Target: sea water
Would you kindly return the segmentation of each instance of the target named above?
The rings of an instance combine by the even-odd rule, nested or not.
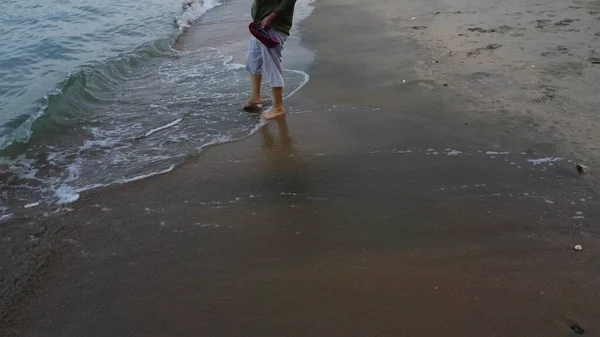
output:
[[[208,146],[244,138],[256,131],[262,122],[257,116],[244,113],[239,107],[249,94],[249,83],[243,66],[234,62],[226,47],[229,40],[246,39],[247,31],[234,29],[215,38],[201,34],[203,21],[218,23],[228,20],[247,23],[250,1],[182,0],[81,0],[21,1],[8,0],[0,2],[0,56],[0,215],[6,218],[17,209],[30,204],[67,203],[76,201],[82,191],[114,184],[123,183],[170,171],[190,155],[198,154]],[[294,93],[306,83],[308,76],[302,71],[288,69],[285,74],[287,93]],[[310,14],[309,1],[298,1],[296,22]]]

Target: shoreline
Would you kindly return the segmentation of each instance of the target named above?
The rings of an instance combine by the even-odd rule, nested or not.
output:
[[[593,300],[596,237],[594,226],[583,219],[575,230],[569,220],[581,211],[586,219],[598,217],[594,191],[581,184],[576,175],[567,176],[550,187],[546,182],[569,170],[564,162],[549,167],[528,162],[529,155],[479,153],[490,144],[446,129],[444,124],[369,108],[326,110],[299,96],[294,101],[322,111],[288,116],[288,126],[269,125],[268,134],[262,132],[244,141],[211,148],[202,156],[190,160],[171,175],[88,193],[66,223],[74,225],[67,244],[35,282],[34,291],[15,319],[14,335],[37,336],[41,332],[59,335],[106,335],[124,333],[149,336],[171,333],[190,335],[199,328],[210,333],[279,334],[298,335],[326,333],[341,311],[345,318],[333,326],[339,335],[354,335],[351,327],[370,311],[371,323],[362,326],[369,333],[403,327],[401,331],[435,335],[441,326],[449,326],[467,336],[484,332],[486,324],[505,334],[568,331],[568,323],[556,319],[564,317],[592,331],[597,302]],[[463,151],[429,150],[441,143]],[[303,309],[321,307],[322,320]],[[280,323],[278,328],[264,318],[281,306],[272,320]],[[587,248],[583,253],[574,252],[570,246],[575,242]],[[473,309],[484,315],[481,321],[472,321]],[[354,307],[342,300],[351,290]],[[367,137],[371,140],[353,144],[349,139]],[[235,327],[224,323],[238,316]],[[476,176],[464,168],[478,167]],[[503,159],[523,165],[521,170]],[[377,113],[378,121],[364,116]],[[436,310],[422,303],[437,303]],[[481,311],[484,302],[491,310]]]
[[[107,193],[114,188],[170,173],[195,158],[201,156],[212,147],[243,141],[255,135],[260,128],[260,122],[250,134],[240,139],[204,146],[200,154],[190,154],[180,165],[171,165],[168,169],[126,179],[122,182],[116,181],[110,184],[76,191],[78,196],[76,201],[60,204],[32,203],[30,208],[25,211],[11,213],[0,220],[0,237],[4,238],[5,243],[0,250],[0,255],[5,258],[0,264],[0,274],[4,275],[0,280],[0,317],[8,315],[13,305],[19,301],[32,277],[45,268],[49,253],[62,245],[59,241],[63,239],[59,233],[73,231],[73,226],[63,224],[63,220],[67,220],[72,212],[76,212],[83,203],[79,200],[89,193]],[[211,15],[204,15],[211,11],[222,11],[234,13],[239,12],[240,8],[250,7],[242,1],[237,1],[197,8],[189,11],[189,7],[177,20],[177,24],[183,27],[174,43],[173,48],[181,52],[191,51],[200,48],[212,48],[212,43],[219,40],[226,41],[225,45],[220,45],[222,52],[232,58],[231,62],[240,61],[246,51],[247,37],[231,40],[227,37],[233,31],[247,31],[246,21],[234,21],[221,24]],[[302,46],[300,38],[301,33],[296,27],[293,32],[298,34],[287,41],[297,56],[290,62],[294,69],[284,69],[309,76],[304,72],[314,57],[310,51]],[[300,19],[295,22],[298,27],[313,10],[304,8]],[[292,92],[285,95],[287,99],[300,90],[308,83],[308,78]],[[313,1],[307,1],[304,5],[312,8]],[[195,16],[196,22],[185,21]],[[216,18],[224,16],[220,12]],[[204,28],[208,22],[210,29]]]
[[[290,147],[270,145],[272,139],[261,132],[238,142],[211,147],[202,155],[192,157],[168,175],[85,193],[69,215],[54,220],[63,223],[64,246],[54,252],[46,270],[35,278],[33,292],[14,319],[17,334],[47,329],[69,335],[87,330],[82,326],[70,326],[68,332],[55,325],[38,325],[39,317],[49,316],[61,322],[74,322],[78,316],[72,309],[101,316],[87,332],[100,334],[104,319],[115,319],[114,334],[124,331],[127,319],[143,324],[140,317],[122,310],[123,317],[111,316],[108,307],[143,311],[146,318],[182,317],[187,324],[175,331],[193,331],[191,308],[198,306],[207,309],[201,325],[208,331],[225,333],[249,331],[251,335],[296,328],[286,335],[301,335],[308,327],[290,316],[279,315],[280,328],[255,322],[287,303],[275,300],[279,295],[313,307],[322,304],[315,298],[290,295],[314,291],[326,299],[323,316],[335,320],[334,310],[345,310],[351,319],[360,320],[367,309],[380,314],[381,329],[394,327],[395,318],[388,317],[365,294],[358,297],[359,307],[354,311],[338,305],[352,286],[351,274],[390,308],[401,310],[404,302],[420,313],[404,317],[403,322],[415,321],[429,324],[425,318],[457,311],[458,318],[473,311],[442,304],[439,309],[424,308],[422,300],[436,300],[431,282],[442,282],[447,275],[457,281],[446,284],[458,294],[474,293],[493,304],[498,316],[491,331],[551,333],[568,325],[561,315],[594,330],[592,314],[596,308],[591,297],[579,309],[585,291],[591,291],[593,285],[583,278],[596,267],[591,250],[579,262],[586,271],[570,266],[569,245],[576,241],[589,248],[597,244],[593,226],[582,221],[570,228],[576,209],[585,209],[585,219],[595,219],[596,191],[576,175],[568,161],[537,166],[527,161],[538,157],[517,145],[506,146],[512,153],[489,155],[485,151],[506,152],[495,135],[482,136],[490,127],[470,123],[469,127],[446,117],[465,107],[450,91],[406,68],[392,72],[396,59],[355,74],[353,64],[367,63],[368,55],[353,57],[344,54],[345,41],[338,40],[337,50],[327,49],[325,41],[341,29],[329,27],[327,8],[340,5],[334,2],[317,4],[316,12],[303,24],[307,42],[317,50],[317,63],[310,68],[314,80],[289,102],[292,110],[307,112],[287,116],[294,133]],[[194,287],[188,267],[206,289],[211,289],[207,300],[196,294],[186,300],[183,309],[168,299],[168,293],[141,301],[149,307],[144,309],[113,296],[128,298],[127,290],[142,296],[173,282],[184,287],[173,290],[177,299]],[[533,324],[514,330],[501,324],[521,312],[538,310],[551,302],[558,313],[543,312],[530,318],[546,326]],[[447,321],[444,315],[430,322],[434,326],[452,326],[468,335],[488,331],[482,321],[464,325],[461,319]],[[384,299],[396,279],[414,293],[407,298]],[[245,286],[269,294],[267,307],[252,315],[259,299],[244,293]],[[85,303],[67,290],[90,289],[88,301],[97,304],[97,311],[82,307]],[[386,45],[384,56],[413,46],[401,40],[390,45],[373,40],[373,46]],[[298,307],[293,313],[316,320],[315,333],[331,332],[323,321]],[[543,283],[550,300],[541,301],[532,292],[535,281]],[[227,327],[230,312],[242,313],[240,327]],[[174,273],[173,277],[146,272],[156,264]],[[532,302],[525,303],[501,297],[513,291]],[[548,279],[555,264],[564,267],[555,283]],[[577,286],[565,287],[569,272],[578,274]],[[243,304],[237,309],[226,294],[233,290]],[[496,275],[484,265],[490,262],[509,276]],[[66,313],[48,313],[42,308],[66,306]],[[413,225],[427,225],[422,229],[393,225],[407,219]],[[157,308],[156,301],[166,301],[174,315]],[[243,270],[245,283],[235,283],[235,268]],[[487,290],[498,278],[504,282],[497,293]],[[324,283],[333,291],[332,302],[318,286]],[[340,283],[341,289],[320,276],[324,271]],[[134,271],[147,277],[148,285],[126,268],[132,262]],[[409,265],[408,275],[394,269],[395,263]],[[397,242],[385,237],[391,232],[408,237]],[[271,274],[276,287],[271,291],[260,286],[260,282],[271,282]],[[393,211],[398,199],[408,205],[407,210]],[[511,270],[512,265],[532,267],[532,272]],[[365,35],[374,36],[377,29],[366,23]],[[365,270],[372,269],[382,280],[373,281]],[[531,277],[520,285],[507,277]],[[406,53],[408,60],[424,50],[417,48]],[[405,77],[410,86],[389,85]],[[490,244],[494,253],[490,255],[478,239]],[[486,208],[498,208],[490,219],[485,213]],[[483,285],[475,285],[469,277],[481,277]],[[427,214],[429,202],[440,215]],[[537,232],[538,237],[524,239],[527,231]],[[564,286],[572,301],[557,292]],[[514,304],[525,305],[513,313],[508,309]],[[382,228],[370,231],[361,221]],[[345,7],[347,15],[365,15]],[[374,176],[367,172],[381,168],[384,173]],[[301,274],[306,273],[305,283],[295,284]],[[473,297],[464,305],[481,305]],[[539,178],[552,183],[548,187],[534,180]],[[485,257],[480,261],[470,261],[470,255]],[[457,149],[462,153],[456,157],[447,153]],[[168,248],[164,262],[160,246]],[[453,268],[468,271],[463,278]],[[130,333],[150,333],[144,327]],[[445,229],[444,216],[450,220],[450,229]],[[290,246],[297,250],[298,257],[287,251]],[[277,227],[290,220],[290,229]],[[422,287],[410,284],[429,279]],[[396,331],[419,331],[409,326]],[[109,262],[112,267],[108,272],[101,267]],[[454,302],[448,291],[442,298]],[[177,266],[180,253],[185,267]],[[425,112],[423,117],[415,117],[414,111]],[[384,191],[384,199],[371,184]],[[227,242],[233,238],[242,248]],[[213,221],[230,222],[230,227]],[[327,231],[328,221],[336,224]],[[356,263],[359,269],[345,268]],[[441,158],[458,159],[446,163]],[[197,241],[207,245],[195,248]],[[155,326],[158,335],[164,327]],[[102,284],[101,289],[86,288]],[[252,244],[254,239],[266,246]],[[571,192],[582,198],[568,197]],[[465,215],[465,208],[475,213]]]

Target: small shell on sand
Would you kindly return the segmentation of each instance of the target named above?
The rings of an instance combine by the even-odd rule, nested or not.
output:
[[[40,204],[40,202],[36,202],[34,203],[30,203],[23,206],[25,209],[39,206]]]
[[[575,251],[582,251],[583,248],[582,245],[576,245],[574,248]]]

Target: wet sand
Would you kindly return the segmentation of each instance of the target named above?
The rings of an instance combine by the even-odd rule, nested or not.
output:
[[[77,227],[66,236],[67,246],[53,257],[11,326],[14,336],[96,336],[283,335],[287,336],[330,335],[439,335],[441,331],[463,336],[492,335],[569,335],[571,324],[579,324],[591,333],[598,332],[597,252],[598,232],[592,220],[598,217],[594,192],[582,184],[566,164],[536,165],[526,160],[534,155],[510,154],[494,155],[482,153],[489,145],[438,123],[366,108],[330,108],[314,106],[314,113],[290,115],[281,135],[277,122],[247,141],[214,148],[170,175],[86,195],[67,221]],[[586,250],[575,253],[573,245],[582,244]]]
[[[598,193],[588,176],[579,176],[561,150],[539,144],[560,144],[554,135],[538,131],[513,134],[514,128],[527,131],[530,125],[492,123],[493,117],[468,118],[476,98],[465,99],[465,88],[425,77],[417,66],[432,49],[411,36],[381,28],[378,14],[393,15],[397,5],[383,1],[351,2],[333,0],[317,4],[317,11],[304,24],[306,46],[317,51],[309,85],[287,102],[291,112],[286,119],[273,122],[245,141],[214,147],[168,175],[85,194],[68,215],[45,221],[44,226],[64,228],[55,238],[53,250],[8,319],[3,336],[363,336],[367,335],[546,336],[574,335],[571,325],[580,325],[588,335],[600,334],[598,279]],[[416,21],[404,5],[403,20]],[[577,243],[585,248],[579,253],[572,249]]]

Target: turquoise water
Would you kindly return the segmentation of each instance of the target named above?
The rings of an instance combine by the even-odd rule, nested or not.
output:
[[[243,66],[232,63],[233,57],[224,53],[219,46],[230,45],[229,40],[245,41],[250,0],[228,0],[222,5],[215,0],[184,2],[180,0],[147,0],[139,2],[130,0],[20,1],[8,0],[0,3],[0,53],[3,57],[0,67],[0,220],[11,217],[27,205],[67,203],[77,200],[81,191],[139,179],[170,171],[190,155],[198,154],[207,146],[244,138],[256,130],[262,123],[257,117],[244,112],[238,107],[249,95],[249,83]],[[287,90],[292,92],[304,85],[309,77],[301,72],[286,69]],[[202,34],[202,19],[220,33]],[[175,42],[189,46],[185,51],[174,49]],[[225,22],[241,22],[239,30]],[[228,28],[220,31],[218,23]]]
[[[31,123],[42,113],[47,102],[44,97],[50,94],[57,93],[66,79],[84,66],[91,66],[95,62],[101,62],[128,52],[144,43],[163,38],[168,45],[168,40],[174,38],[178,32],[176,21],[183,13],[182,0],[146,0],[142,1],[120,0],[30,1],[3,0],[0,5],[0,52],[3,57],[0,67],[0,148],[4,148],[14,140],[25,140],[30,134]]]

